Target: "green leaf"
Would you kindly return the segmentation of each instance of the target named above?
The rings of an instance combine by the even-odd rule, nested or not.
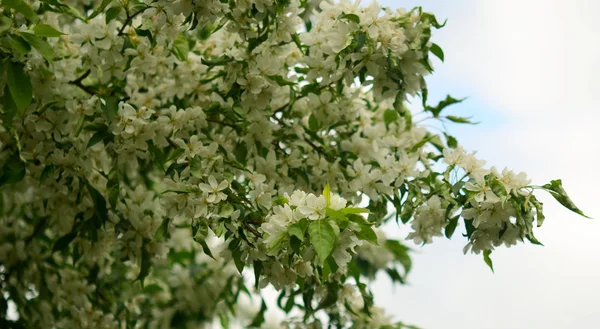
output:
[[[339,211],[327,207],[326,210],[326,216],[337,220],[340,221],[347,221],[348,219],[346,215]]]
[[[457,226],[459,217],[461,216],[457,215],[449,220],[449,221],[445,228],[445,236],[449,239],[451,238]]]
[[[96,8],[88,18],[89,21],[101,13],[113,0],[103,0],[99,7]]]
[[[440,138],[436,135],[427,133],[424,138],[415,144],[410,150],[410,152],[415,152],[422,148],[426,143],[430,142],[436,138]]]
[[[530,232],[530,233],[526,235],[527,240],[531,242],[532,244],[537,245],[543,246],[543,244],[534,236],[533,232]]]
[[[331,203],[331,190],[330,185],[331,184],[327,183],[322,193],[326,201],[326,205],[328,208]]]
[[[543,224],[545,217],[543,213],[543,203],[539,201],[534,197],[536,196],[531,196],[530,202],[534,205],[536,209],[536,213],[537,227],[539,227]]]
[[[205,219],[199,218],[198,218],[193,220],[192,225],[192,236],[194,240],[195,241],[199,243],[205,240],[208,235],[208,224]]]
[[[77,232],[71,232],[58,239],[54,244],[53,248],[53,252],[61,251],[67,248],[70,243],[77,237]]]
[[[310,242],[314,247],[317,254],[322,264],[326,260],[333,250],[335,244],[336,238],[336,233],[331,225],[328,220],[320,219],[310,223],[308,229],[310,237]]]
[[[144,285],[144,279],[149,275],[151,262],[150,254],[147,250],[146,247],[147,243],[145,240],[141,248],[141,258],[140,271],[138,277],[134,280],[136,281],[140,281],[142,288]]]
[[[196,156],[190,162],[189,169],[190,167],[190,173],[193,177],[201,179],[205,178],[204,177],[205,169],[202,165],[202,160],[200,157]]]
[[[219,213],[219,216],[223,218],[227,218],[231,217],[231,216],[235,210],[232,204],[228,203],[226,203],[222,205]]]
[[[433,43],[430,49],[431,52],[443,62],[444,62],[444,53],[441,47],[438,45],[434,43]]]
[[[445,133],[444,132],[444,136],[446,137],[447,142],[447,146],[451,148],[455,148],[458,146],[458,142],[456,138],[452,136]]]
[[[115,6],[108,9],[105,14],[105,23],[107,24],[118,16],[122,9],[123,8],[119,6]]]
[[[156,284],[152,284],[147,286],[143,290],[145,294],[151,295],[164,291],[162,287]]]
[[[475,231],[475,228],[473,224],[473,220],[471,219],[463,219],[465,226],[465,231],[467,232],[462,235],[466,237],[469,239],[470,239],[472,235]]]
[[[289,200],[283,196],[280,196],[273,200],[273,204],[275,205],[282,206],[289,203]]]
[[[41,56],[45,58],[48,62],[52,62],[55,56],[53,48],[45,41],[37,36],[33,34],[25,32],[21,32],[21,36],[33,47],[39,52]]]
[[[395,258],[404,268],[405,274],[409,272],[412,268],[412,261],[409,255],[410,248],[406,247],[396,240],[389,239],[385,242],[384,246],[391,252],[394,254]]]
[[[397,269],[393,268],[388,268],[387,270],[386,268],[386,273],[389,275],[392,282],[398,282],[402,284],[406,283],[405,282],[405,281],[400,274]]]
[[[363,310],[366,314],[370,316],[370,308],[373,306],[374,300],[372,293],[367,288],[366,284],[362,283],[358,283],[357,285],[361,294],[363,298],[364,304]]]
[[[346,214],[354,214],[367,213],[371,212],[368,209],[364,208],[344,208],[340,210],[341,213]]]
[[[94,204],[95,214],[101,222],[103,224],[108,221],[108,212],[105,199],[99,192],[88,183],[86,181],[86,185]]]
[[[443,100],[439,102],[437,106],[434,107],[426,106],[426,110],[429,111],[436,117],[447,107],[451,105],[463,102],[466,98],[460,99],[456,99],[450,96],[451,95],[446,95],[448,96]]]
[[[12,126],[12,121],[14,117],[18,111],[16,106],[10,94],[9,88],[5,84],[3,97],[0,97],[3,107],[3,112],[1,117],[3,122],[3,125],[8,128]]]
[[[501,202],[503,203],[507,200],[508,196],[508,193],[503,183],[499,181],[497,177],[495,175],[491,174],[488,177],[488,184],[492,190],[493,193],[500,198]]]
[[[340,291],[340,286],[336,283],[330,283],[328,284],[327,285],[327,294],[325,298],[323,298],[317,307],[316,310],[325,309],[329,307],[335,305],[338,300],[338,295]],[[332,269],[332,273],[334,273],[337,271]],[[330,263],[335,264],[333,261]]]
[[[258,291],[259,287],[260,278],[263,268],[263,262],[258,260],[257,260],[253,262],[253,266],[255,278],[255,289],[257,289]]]
[[[17,52],[21,53],[21,55],[25,55],[26,54],[31,50],[31,46],[24,39],[19,36],[11,34],[6,39],[11,48]]]
[[[287,314],[292,310],[295,305],[295,294],[291,294],[293,295],[290,295],[283,309],[286,313]]]
[[[338,17],[341,19],[346,19],[350,21],[355,22],[355,23],[360,24],[360,19],[358,15],[354,14],[343,14]]]
[[[574,203],[567,194],[562,186],[562,182],[559,178],[559,180],[553,180],[548,184],[543,185],[542,188],[549,192],[559,203],[568,209],[586,218],[590,218],[581,211]]]
[[[288,234],[289,236],[289,240],[290,246],[293,252],[297,254],[299,254],[301,253],[302,241],[297,236],[293,236]]]
[[[240,141],[242,142],[238,143],[234,151],[234,153],[236,160],[240,163],[245,165],[247,160],[248,150],[247,145],[244,141]]]
[[[242,274],[245,264],[245,263],[242,259],[242,252],[239,246],[235,246],[231,251],[231,254],[234,261],[234,263],[239,273]],[[231,250],[231,245],[237,240],[232,240],[232,243],[230,243],[230,248]]]
[[[353,51],[355,52],[359,52],[366,43],[367,39],[367,33],[366,33],[362,31],[357,31],[354,36],[354,40],[356,44]]]
[[[20,13],[24,16],[30,21],[33,22],[37,22],[38,18],[36,14],[29,5],[27,5],[24,1],[20,0],[2,0],[2,6],[12,9]]]
[[[267,306],[263,298],[262,301],[261,308],[252,321],[249,325],[249,328],[259,328],[265,321],[265,316],[264,316],[266,309],[267,311]]]
[[[46,165],[41,174],[40,179],[40,184],[42,184],[45,180],[45,179],[51,175],[55,172],[56,168],[57,167],[52,164],[48,164],[50,165]]]
[[[13,184],[18,182],[22,180],[25,176],[26,172],[26,167],[27,169],[26,163],[22,162],[19,157],[15,154],[15,155],[11,156],[7,162],[3,165],[2,170],[2,174],[0,177],[0,186],[7,184]]]
[[[422,12],[421,15],[421,21],[424,22],[428,22],[434,27],[438,29],[443,27],[446,25],[447,21],[447,20],[443,22],[445,23],[440,24],[437,20],[437,18],[433,14],[425,12]]]
[[[330,274],[332,273],[332,269],[330,265],[329,259],[331,259],[331,257],[328,257],[327,261],[325,262],[324,263],[321,270],[321,282],[327,282]]]
[[[294,86],[296,83],[285,79],[284,77],[277,75],[272,75],[267,77],[274,81],[280,86]]]
[[[277,250],[278,249],[286,242],[289,237],[289,235],[284,233],[281,233],[275,238],[270,241],[267,247],[267,252],[270,254]]]
[[[203,240],[199,242],[202,247],[203,250],[205,254],[214,260],[216,260],[215,259],[212,253],[205,240]]]
[[[22,113],[32,101],[32,87],[29,75],[24,72],[24,67],[21,63],[11,62],[6,63],[7,85],[18,113]]]
[[[65,35],[65,34],[57,30],[51,26],[46,24],[37,24],[33,29],[34,34],[40,37],[60,37],[61,35]]]
[[[390,109],[388,109],[384,111],[384,115],[383,116],[386,126],[392,123],[397,122],[399,115],[397,111]]]
[[[105,100],[105,105],[103,106],[103,110],[105,114],[108,121],[111,122],[118,112],[118,108],[119,102],[118,98],[114,97],[107,97]]]
[[[13,21],[11,18],[4,16],[0,16],[0,35],[9,30],[13,25]]]
[[[97,123],[93,123],[84,127],[83,129],[87,131],[94,131],[107,130],[108,128],[105,124]]]
[[[441,153],[445,147],[439,135],[434,135],[432,136],[434,137],[427,141],[432,145]]]
[[[160,242],[165,240],[169,238],[170,236],[169,232],[169,228],[170,218],[168,217],[164,217],[162,222],[157,231],[155,232],[154,237],[154,241]]]
[[[114,166],[109,173],[106,187],[109,203],[114,210],[116,207],[120,192],[120,183],[118,167]]]
[[[191,252],[187,251],[181,251],[179,252],[171,252],[169,253],[169,257],[173,262],[174,263],[178,263],[182,265],[185,265],[187,260],[188,261],[193,258],[193,254]]]
[[[470,121],[470,118],[460,117],[449,115],[445,117],[445,118],[455,123],[475,124],[479,124],[476,122],[474,122]]]
[[[173,46],[173,51],[176,57],[181,61],[186,61],[189,53],[190,51],[189,43],[184,33],[180,33],[175,40]]]
[[[401,115],[402,115],[406,112],[408,112],[405,106],[404,107],[405,94],[401,91],[400,91],[396,94],[395,99],[393,105],[394,109]]]
[[[360,231],[356,232],[355,233],[357,237],[361,240],[367,241],[376,245],[380,245],[378,243],[378,239],[376,234],[373,230],[371,226],[364,224],[359,224],[360,228]]]
[[[492,252],[492,250],[484,250],[483,255],[484,260],[486,264],[487,264],[492,271],[493,272],[494,272],[492,260],[491,261],[490,255]]]
[[[402,206],[400,216],[402,223],[406,224],[412,217],[415,210],[415,207],[413,203],[409,201],[406,201]]]
[[[288,228],[288,233],[290,236],[294,236],[298,238],[301,241],[305,240],[304,239],[305,234],[308,227],[308,221],[306,218],[302,218],[301,220],[296,223],[295,223]]]
[[[100,130],[102,131],[97,131],[89,140],[87,146],[87,148],[89,148],[100,142],[109,137],[112,137],[112,133],[109,132],[105,130]]]
[[[311,114],[308,121],[309,129],[314,132],[318,130],[320,125],[319,126],[319,122],[317,119],[314,115],[315,114]]]
[[[138,36],[147,37],[153,46],[155,44],[154,41],[154,39],[150,30],[146,30],[138,28],[135,28],[136,33]]]

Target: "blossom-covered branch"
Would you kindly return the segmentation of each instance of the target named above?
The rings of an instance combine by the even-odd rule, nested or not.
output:
[[[566,194],[559,179],[542,186],[532,186],[524,174],[484,167],[485,162],[466,152],[450,134],[438,134],[413,121],[407,97],[420,97],[426,114],[432,119],[469,124],[469,119],[446,114],[448,107],[461,101],[451,97],[430,106],[425,77],[433,71],[430,56],[444,57],[442,49],[430,41],[432,30],[443,26],[433,15],[418,8],[408,11],[344,1],[272,0],[103,0],[67,1],[3,0],[0,5],[1,106],[0,145],[0,316],[0,327],[63,328],[176,328],[205,327],[217,320],[224,328],[235,322],[244,327],[265,327],[266,304],[260,290],[270,285],[280,292],[277,304],[288,316],[277,325],[292,328],[411,328],[390,318],[375,303],[367,285],[380,272],[403,284],[412,266],[407,245],[386,235],[379,227],[390,219],[413,228],[407,238],[421,245],[441,235],[450,238],[458,227],[466,232],[465,252],[481,253],[491,267],[490,253],[500,245],[511,246],[524,240],[539,244],[532,231],[544,221],[543,206],[532,192],[536,189],[546,190],[564,206],[583,215]],[[246,295],[260,301],[251,313],[239,304]],[[18,316],[6,314],[10,303]]]

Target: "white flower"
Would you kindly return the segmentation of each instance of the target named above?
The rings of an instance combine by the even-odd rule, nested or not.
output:
[[[508,191],[513,190],[517,191],[522,188],[530,184],[531,180],[527,179],[527,175],[523,172],[516,174],[512,171],[506,168],[504,168],[501,175],[496,171],[498,170],[494,167],[492,167],[491,170],[493,174],[499,177],[499,181],[503,183]]]
[[[357,177],[368,174],[369,173],[372,166],[370,165],[364,165],[361,158],[358,158],[358,159],[354,161],[354,163],[352,167],[348,166],[347,170],[350,176]]]
[[[480,179],[489,173],[489,170],[483,168],[486,162],[485,160],[480,160],[476,158],[474,154],[466,154],[462,156],[458,162],[458,166],[465,170],[467,172],[473,177]]]
[[[459,163],[465,155],[465,153],[463,147],[459,145],[455,148],[449,149],[447,148],[443,150],[444,162],[448,164],[449,165],[455,165]]]
[[[303,206],[306,204],[306,200],[307,194],[303,191],[299,190],[295,190],[292,194],[291,196],[285,195],[285,197],[289,200],[289,204],[298,207]]]
[[[350,307],[354,312],[358,312],[363,309],[364,305],[364,301],[362,296],[356,286],[348,284],[345,284],[341,292],[344,300],[348,303]]]
[[[189,160],[200,154],[204,147],[201,141],[200,142],[198,136],[194,135],[186,142],[179,138],[175,139],[173,142],[182,149],[183,149],[184,153],[178,160],[180,163],[185,161],[186,159]]]
[[[495,195],[491,188],[483,180],[481,183],[465,182],[465,189],[472,192],[479,192],[473,199],[478,202],[483,202],[484,200],[488,202],[492,202],[492,203],[501,201],[499,197]]]
[[[298,208],[301,214],[312,220],[316,220],[324,217],[325,213],[326,205],[326,201],[323,195],[317,197],[313,194],[309,194],[306,198],[306,205],[300,206]]]
[[[434,195],[424,204],[418,208],[412,223],[413,232],[408,235],[407,239],[413,239],[415,243],[419,244],[422,243],[432,243],[432,236],[442,236],[442,230],[445,223],[445,213],[446,209],[442,206],[441,200],[438,196]]]
[[[199,187],[207,196],[206,200],[210,203],[217,203],[221,201],[226,199],[228,197],[222,191],[228,187],[229,183],[225,180],[219,183],[217,181],[213,175],[210,175],[208,179],[209,184],[201,183],[200,182]]]
[[[354,247],[363,245],[363,241],[362,241],[356,237],[355,233],[349,230],[343,230],[340,234],[339,241],[339,245],[333,250],[332,257],[336,263],[340,268],[346,268],[348,263],[352,260],[352,257],[354,253]]]
[[[337,194],[331,194],[330,199],[330,203],[329,207],[332,209],[336,210],[340,210],[346,207],[347,201],[348,200],[346,200]]]
[[[245,87],[246,91],[256,95],[261,93],[262,89],[266,86],[266,82],[264,78],[259,75],[253,74],[248,74],[245,78],[240,76],[237,80],[237,83],[242,86]]]

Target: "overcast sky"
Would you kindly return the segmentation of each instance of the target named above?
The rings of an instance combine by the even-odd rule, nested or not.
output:
[[[594,206],[598,199],[600,147],[600,53],[600,27],[596,19],[600,4],[598,0],[404,0],[379,2],[386,6],[410,8],[416,4],[448,21],[447,26],[434,34],[434,41],[445,49],[446,63],[436,62],[436,73],[428,79],[432,104],[449,93],[456,97],[470,97],[462,104],[450,109],[454,114],[471,115],[482,124],[475,126],[448,126],[450,130],[467,149],[479,151],[478,155],[492,165],[527,172],[533,183],[541,185],[559,177],[572,198],[593,220],[582,218],[556,205],[551,198],[540,193],[545,204],[546,222],[535,234],[545,247],[528,245],[499,249],[492,254],[496,274],[490,272],[480,256],[461,254],[465,241],[458,233],[452,241],[439,239],[417,251],[409,285],[392,290],[384,277],[375,284],[376,301],[384,306],[400,320],[428,329],[598,329],[600,323],[600,211]],[[393,228],[394,234],[405,237],[405,230]]]

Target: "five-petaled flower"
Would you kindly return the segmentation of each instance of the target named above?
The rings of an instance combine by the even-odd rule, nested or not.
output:
[[[221,191],[225,190],[230,184],[225,180],[218,183],[215,177],[212,174],[208,179],[208,184],[204,183],[199,183],[199,187],[206,195],[206,200],[210,203],[217,203],[223,200],[227,199],[227,195]]]

